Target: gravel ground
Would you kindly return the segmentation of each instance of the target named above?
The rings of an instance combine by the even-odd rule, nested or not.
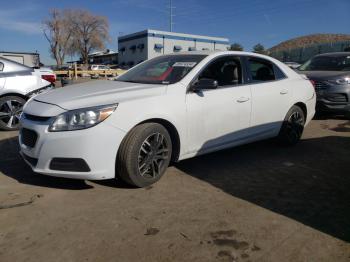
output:
[[[287,148],[280,147],[268,140],[183,161],[172,166],[158,184],[144,189],[135,189],[113,180],[95,182],[63,179],[34,174],[18,157],[17,132],[0,132],[0,261],[66,261],[262,261],[350,261],[350,121],[345,119],[323,119],[312,121],[305,131],[302,142],[295,147]]]

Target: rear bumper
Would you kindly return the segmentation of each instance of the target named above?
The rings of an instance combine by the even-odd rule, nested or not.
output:
[[[306,125],[310,124],[309,123],[313,118],[315,114],[316,110],[316,99],[315,94],[311,99],[306,101],[307,113],[305,124]]]

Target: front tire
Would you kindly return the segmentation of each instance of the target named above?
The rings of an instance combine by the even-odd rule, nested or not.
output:
[[[146,123],[137,126],[129,132],[129,133],[124,139],[120,146],[117,157],[116,165],[117,177],[121,178],[124,182],[137,187],[146,187],[158,181],[164,174],[171,160],[172,148],[172,144],[170,136],[166,128],[159,124],[155,123]]]
[[[23,108],[23,107],[26,102],[26,100],[20,97],[16,96],[6,96],[0,98],[0,130],[11,131],[18,130],[19,128],[19,121]]]
[[[289,146],[298,143],[301,138],[304,129],[305,121],[305,115],[302,109],[298,106],[294,105],[288,112],[283,122],[278,138],[278,140],[281,144]]]

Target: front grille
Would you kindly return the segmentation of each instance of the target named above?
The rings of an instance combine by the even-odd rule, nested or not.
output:
[[[334,93],[332,94],[327,94],[326,99],[332,102],[339,102],[346,103],[348,100],[347,96],[344,94]]]
[[[27,154],[22,153],[22,157],[34,167],[36,167],[37,163],[38,163],[38,159],[37,158],[33,158],[26,155]]]
[[[50,118],[51,117],[47,117],[37,116],[33,115],[24,113],[24,118],[32,121],[39,122],[45,122],[49,120]]]
[[[26,145],[25,146],[33,148],[35,146],[38,136],[36,132],[32,130],[24,128],[22,130],[21,128],[20,135],[22,144]]]
[[[315,88],[318,89],[325,89],[329,87],[329,85],[324,81],[315,81]]]

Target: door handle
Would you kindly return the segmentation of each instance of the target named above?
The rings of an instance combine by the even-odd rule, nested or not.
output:
[[[281,93],[279,94],[284,95],[288,93],[288,90],[284,89],[279,92]]]
[[[238,101],[236,102],[241,103],[249,101],[250,98],[246,97],[240,97],[240,98],[236,100]]]

